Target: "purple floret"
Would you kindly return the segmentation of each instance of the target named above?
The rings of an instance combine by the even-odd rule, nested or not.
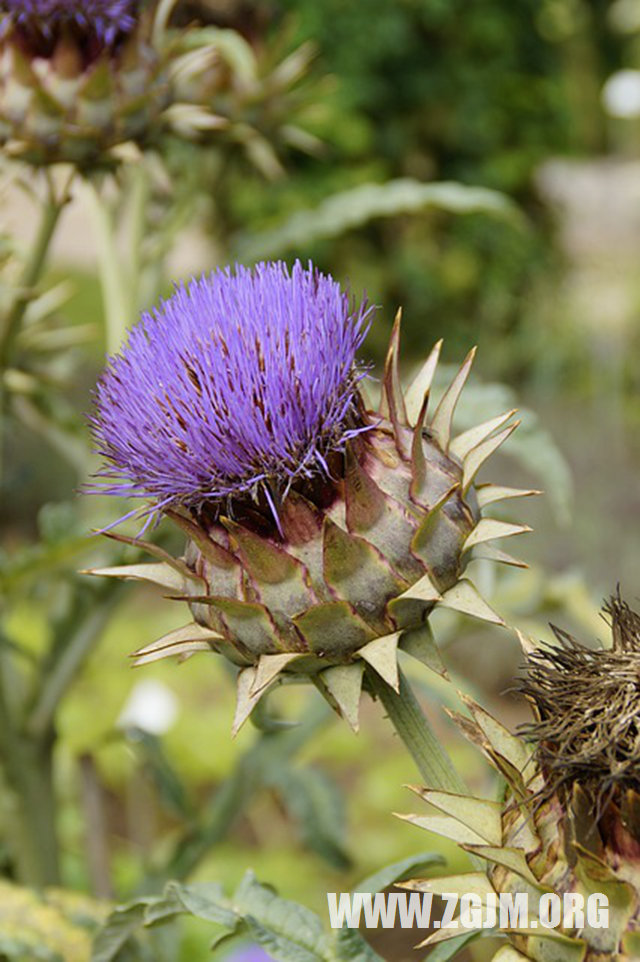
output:
[[[0,0],[0,13],[4,12],[10,14],[14,23],[31,31],[36,31],[44,36],[53,36],[62,25],[67,24],[82,31],[86,31],[95,36],[106,45],[112,44],[116,38],[130,32],[136,24],[137,0]]]
[[[296,262],[291,271],[281,262],[223,269],[176,287],[175,293],[133,327],[123,351],[109,360],[96,389],[96,412],[91,419],[98,452],[109,462],[99,475],[110,480],[97,487],[108,493],[152,499],[154,507],[180,504],[194,507],[261,490],[282,495],[293,481],[329,473],[327,458],[365,428],[359,409],[358,384],[366,372],[354,366],[356,352],[366,335],[371,308],[364,303],[356,308],[334,279]]]

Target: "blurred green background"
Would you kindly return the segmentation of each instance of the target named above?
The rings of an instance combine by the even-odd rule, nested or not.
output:
[[[460,421],[515,405],[524,409],[523,438],[490,466],[491,479],[543,488],[547,496],[512,513],[536,528],[519,549],[530,570],[476,574],[509,623],[542,638],[549,617],[588,640],[606,635],[596,610],[619,581],[632,602],[636,595],[640,388],[640,2],[636,0],[490,0],[474,5],[457,0],[205,1],[178,5],[181,23],[195,18],[241,34],[266,65],[310,40],[315,54],[288,109],[305,132],[289,138],[281,175],[270,181],[231,144],[211,153],[176,147],[167,159],[177,218],[161,286],[221,262],[277,257],[308,259],[379,306],[364,358],[379,367],[397,306],[404,307],[404,366],[407,374],[442,336],[446,363],[458,363],[473,344],[480,345],[475,379]],[[390,815],[413,804],[403,786],[418,776],[375,705],[366,704],[359,736],[321,712],[320,700],[306,689],[273,700],[286,719],[309,718],[318,729],[272,758],[250,725],[232,742],[233,684],[223,665],[206,657],[130,672],[126,654],[186,620],[180,607],[143,588],[96,585],[77,570],[113,558],[112,546],[85,534],[115,519],[124,508],[77,493],[87,474],[87,430],[78,413],[90,409],[90,393],[110,342],[80,190],[56,238],[48,282],[65,284],[63,315],[81,335],[73,346],[46,358],[47,375],[56,392],[47,409],[20,379],[20,364],[9,375],[18,402],[5,424],[5,475],[2,502],[2,639],[26,667],[65,648],[84,629],[89,638],[56,710],[54,769],[62,883],[93,895],[125,898],[175,873],[236,883],[247,868],[325,915],[325,892],[347,890],[382,864],[427,848],[426,838]],[[520,662],[514,635],[445,616],[436,630],[455,677],[512,725],[524,718],[522,706],[503,694]],[[481,764],[455,734],[437,705],[444,695],[422,671],[412,673],[438,731],[479,792],[492,790]],[[452,202],[433,204],[420,188],[431,182],[451,182],[501,192],[506,204],[460,212]],[[31,208],[5,172],[6,234],[29,233]],[[206,923],[190,922],[176,938],[184,960],[208,959]],[[147,735],[132,732],[123,711],[137,685],[158,684],[141,690],[152,719]],[[378,944],[390,960],[410,957],[410,940],[388,942]],[[0,840],[0,870],[15,875],[9,845]]]

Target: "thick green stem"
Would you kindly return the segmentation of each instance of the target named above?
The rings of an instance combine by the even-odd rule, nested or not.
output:
[[[120,346],[125,336],[131,300],[127,273],[119,255],[117,236],[112,213],[97,184],[87,182],[86,197],[93,221],[95,236],[98,248],[98,264],[106,331],[106,340],[109,353],[115,352]]]
[[[0,326],[0,367],[5,367],[10,360],[12,349],[27,307],[32,297],[33,290],[39,281],[45,266],[50,245],[61,213],[68,200],[71,181],[70,179],[60,197],[56,197],[54,188],[49,176],[48,181],[48,195],[44,206],[38,231],[33,244],[30,255],[18,283],[19,292],[7,314],[2,320]]]
[[[53,729],[49,729],[44,736],[36,741],[17,730],[8,707],[4,686],[0,674],[0,758],[4,768],[6,783],[14,800],[10,810],[15,828],[11,841],[22,882],[38,887],[59,883],[58,853],[52,773],[52,747],[54,739]]]
[[[389,719],[414,760],[425,783],[428,788],[463,794],[467,793],[468,789],[433,731],[404,675],[399,671],[400,684],[398,693],[389,685],[372,669],[367,668],[367,685],[372,695],[379,698],[387,713]]]

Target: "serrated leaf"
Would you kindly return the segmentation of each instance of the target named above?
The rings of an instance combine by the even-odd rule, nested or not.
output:
[[[327,936],[320,918],[308,909],[296,903],[279,897],[273,890],[258,882],[252,872],[247,872],[234,894],[232,901],[233,907],[246,918],[253,936],[281,962],[316,962],[320,959],[327,959]]]
[[[338,962],[384,962],[382,957],[378,955],[357,929],[343,927],[336,932],[333,957]]]
[[[334,237],[361,226],[373,219],[419,212],[431,208],[446,210],[452,213],[486,213],[516,222],[520,220],[520,215],[515,206],[502,194],[488,189],[469,187],[455,182],[423,183],[410,178],[399,178],[383,184],[366,184],[333,194],[320,203],[316,208],[297,211],[278,227],[265,232],[239,238],[236,248],[239,259],[257,260],[272,257],[288,250],[305,248],[316,240]]]
[[[118,907],[114,910],[96,936],[92,949],[91,962],[113,962],[120,950],[141,926],[144,916],[148,900],[141,900],[130,904]]]
[[[263,925],[250,915],[245,918],[249,933],[257,943],[261,945],[276,962],[319,962],[323,957],[315,950],[299,943],[278,931],[274,927]]]
[[[166,889],[174,892],[189,913],[199,918],[216,923],[233,931],[238,923],[237,915],[224,893],[221,884],[214,882],[193,883],[188,885],[170,882]]]

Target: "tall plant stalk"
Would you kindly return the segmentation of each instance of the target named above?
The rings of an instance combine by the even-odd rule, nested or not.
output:
[[[27,308],[34,290],[41,278],[46,265],[51,244],[61,214],[69,199],[73,178],[71,173],[61,192],[57,193],[51,173],[46,171],[46,193],[39,226],[29,256],[18,282],[18,292],[6,315],[0,319],[0,367],[5,367],[10,360],[14,344]]]
[[[13,855],[22,881],[37,887],[59,883],[58,846],[55,819],[56,810],[53,787],[52,768],[53,728],[49,727],[42,737],[35,739],[20,730],[15,713],[10,710],[7,686],[5,655],[0,652],[0,758],[3,764],[6,784],[11,796],[10,813]]]

